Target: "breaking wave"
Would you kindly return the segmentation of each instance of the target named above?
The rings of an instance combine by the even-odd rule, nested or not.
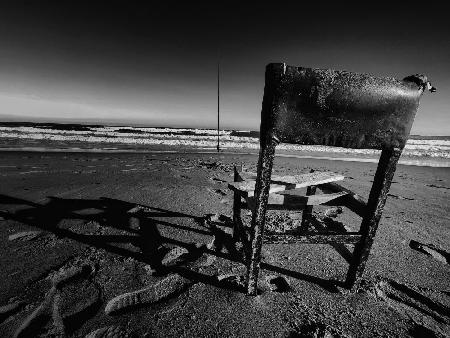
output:
[[[57,148],[66,143],[68,148],[79,148],[79,151],[100,148],[106,151],[121,145],[129,148],[133,146],[143,147],[148,146],[166,146],[211,149],[215,148],[217,143],[217,130],[209,129],[136,127],[126,126],[97,126],[67,125],[45,124],[8,125],[4,122],[0,127],[0,147],[19,149],[30,145],[25,141],[32,141],[36,147]],[[402,156],[402,162],[407,163],[430,165],[432,161],[437,161],[440,166],[450,166],[450,137],[427,137],[413,136],[407,143]],[[344,158],[369,159],[379,155],[380,151],[369,149],[351,149],[318,145],[313,146],[286,144],[281,144],[276,149],[292,152],[299,152],[304,155],[325,153]],[[255,150],[259,148],[258,132],[221,130],[219,134],[220,138],[220,148],[225,149],[246,149]]]

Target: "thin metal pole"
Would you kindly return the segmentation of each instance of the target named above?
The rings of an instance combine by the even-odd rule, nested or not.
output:
[[[217,66],[217,97],[218,95],[217,102],[217,152],[221,151],[220,150],[220,134],[219,130],[220,124],[220,64],[218,61]]]

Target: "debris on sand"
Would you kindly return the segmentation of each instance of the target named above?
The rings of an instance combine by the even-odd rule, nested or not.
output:
[[[285,292],[290,290],[290,285],[288,281],[282,276],[276,276],[272,275],[270,276],[266,276],[266,281],[268,285],[270,290],[273,292]]]
[[[201,225],[204,226],[211,228],[222,227],[232,227],[232,218],[225,215],[216,213],[214,214],[206,214],[202,217],[200,218],[201,222]]]
[[[216,169],[220,166],[220,162],[216,161],[208,162],[202,160],[198,162],[198,166],[202,168],[212,169]]]
[[[231,200],[227,198],[223,198],[225,199],[221,199],[220,202],[221,204],[225,204],[227,205],[231,203]]]
[[[204,218],[206,223],[216,222],[220,222],[220,219],[221,215],[216,213],[217,214],[209,214],[205,215],[205,217]]]
[[[409,244],[410,248],[411,248],[432,257],[437,260],[445,264],[450,264],[450,254],[443,250],[438,248],[432,244],[423,244],[414,240],[411,240]]]
[[[145,288],[132,292],[122,294],[110,300],[105,307],[105,314],[114,314],[135,307],[153,303],[169,298],[178,294],[185,290],[185,289],[191,285],[191,281],[177,274],[173,274],[164,278],[155,284]]]
[[[220,183],[227,183],[227,181],[217,177],[211,177],[210,180]]]
[[[209,161],[199,160],[197,166],[201,168],[211,169],[223,171],[225,172],[229,172],[233,170],[234,166],[233,164],[225,163],[223,163],[219,161]]]
[[[220,189],[215,189],[214,192],[222,196],[224,196],[228,194],[224,191]]]
[[[40,236],[42,232],[43,231],[26,231],[22,232],[19,232],[8,236],[8,240],[10,241],[14,241],[18,240],[23,241],[30,241]]]
[[[405,200],[414,200],[414,198],[404,197],[405,196],[396,195],[389,193],[388,196],[396,199]]]
[[[230,289],[241,290],[245,289],[244,288],[245,282],[245,277],[242,275],[238,275],[234,273],[224,273],[226,274],[221,274],[216,276],[217,280],[221,285]]]
[[[233,222],[231,218],[225,215],[221,214],[208,214],[204,216],[204,225],[208,226],[213,232],[217,232],[218,231],[223,233],[226,234],[232,235],[233,227]]]
[[[331,208],[327,209],[324,214],[325,214],[326,217],[334,218],[338,217],[339,214],[342,214],[343,210],[342,207],[338,206],[340,207]]]

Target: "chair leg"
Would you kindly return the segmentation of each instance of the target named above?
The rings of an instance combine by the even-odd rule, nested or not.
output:
[[[304,210],[303,209],[302,220],[300,230],[301,232],[306,231],[311,219],[313,207],[312,205],[307,205],[309,206],[306,206]],[[308,196],[315,195],[316,191],[316,186],[312,185],[314,186],[308,186],[307,189],[306,196]],[[310,169],[310,173],[314,173],[314,169]]]
[[[395,171],[397,162],[403,150],[395,148],[393,149],[383,149],[381,155],[368,201],[366,214],[362,221],[360,231],[362,236],[361,240],[355,247],[351,264],[346,279],[346,286],[355,291],[358,287],[366,265],[378,226],[384,207],[389,190]]]
[[[255,208],[252,215],[250,247],[250,253],[248,261],[247,274],[247,295],[256,295],[257,291],[257,282],[260,268],[261,254],[264,226],[269,193],[274,154],[276,145],[278,143],[268,132],[269,136],[261,143],[261,147],[258,164],[257,178],[255,188]]]
[[[241,208],[242,204],[241,199],[241,195],[240,193],[235,191],[234,193],[233,202],[233,240],[236,242],[242,240],[243,240],[242,235],[242,231]],[[241,177],[240,177],[239,173],[242,169],[241,167],[240,170],[235,166],[234,169],[234,182],[238,182],[242,181]]]
[[[234,192],[233,203],[233,239],[238,242],[241,238],[242,227],[241,212],[241,196],[238,192]]]

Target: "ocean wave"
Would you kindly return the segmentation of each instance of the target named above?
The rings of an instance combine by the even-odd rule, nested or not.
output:
[[[76,129],[54,128],[44,125],[38,126],[0,126],[0,138],[6,139],[67,142],[79,142],[88,144],[97,143],[108,145],[116,144],[135,145],[150,145],[173,146],[205,148],[214,148],[217,143],[217,130],[209,129],[172,128],[117,126],[92,126]],[[408,141],[403,153],[404,156],[423,158],[435,158],[450,159],[450,140],[442,138],[432,139],[428,137],[420,140],[417,136]],[[329,153],[375,157],[379,155],[380,151],[371,149],[353,149],[316,145],[280,144],[277,148],[281,150],[289,151]],[[221,148],[248,149],[259,149],[259,139],[255,137],[256,133],[249,131],[237,131],[221,130],[219,134]]]

